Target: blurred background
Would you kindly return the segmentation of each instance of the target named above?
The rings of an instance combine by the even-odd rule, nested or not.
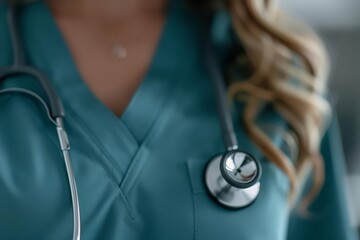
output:
[[[306,22],[313,27],[322,37],[326,44],[330,54],[332,65],[330,80],[330,89],[335,102],[340,125],[344,148],[348,173],[346,181],[347,182],[349,203],[352,207],[351,216],[352,223],[358,227],[360,236],[360,0],[280,0],[280,4],[292,15]]]

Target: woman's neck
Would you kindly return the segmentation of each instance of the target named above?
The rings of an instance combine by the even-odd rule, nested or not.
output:
[[[162,13],[165,11],[167,0],[121,0],[60,0],[45,0],[56,15],[65,16],[79,16],[88,18],[92,18],[100,20],[112,20],[127,19],[131,18],[135,16],[144,15],[157,15]]]

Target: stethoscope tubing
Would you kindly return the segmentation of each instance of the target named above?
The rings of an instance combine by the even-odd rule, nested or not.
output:
[[[204,52],[203,54],[206,65],[211,77],[212,82],[214,87],[218,113],[222,130],[223,137],[226,150],[234,150],[238,149],[238,143],[234,129],[234,125],[231,112],[231,107],[226,93],[225,80],[220,65],[216,56],[215,49],[213,45],[211,34],[211,24],[213,17],[209,14],[205,16],[205,21],[206,23],[204,29],[205,33],[203,35]]]
[[[16,75],[26,75],[34,77],[41,85],[44,90],[49,101],[49,104],[37,94],[29,90],[21,88],[9,88],[0,90],[0,95],[3,94],[13,93],[24,94],[35,98],[43,105],[51,122],[55,124],[57,132],[60,148],[62,152],[67,174],[72,203],[73,219],[73,240],[80,240],[81,234],[81,225],[79,199],[76,181],[71,159],[70,148],[70,144],[67,133],[64,126],[64,121],[65,115],[61,99],[57,95],[55,90],[52,86],[51,82],[44,73],[31,66],[26,63],[25,53],[21,39],[17,22],[17,12],[18,8],[16,4],[9,4],[8,13],[8,25],[12,43],[14,59],[11,66],[0,68],[0,83],[7,78]],[[211,40],[211,21],[212,17],[209,15],[206,21],[206,27],[203,41],[204,45],[204,60],[208,68],[214,86],[218,112],[226,151],[223,157],[228,155],[233,152],[239,154],[243,154],[237,150],[238,144],[233,123],[230,103],[227,97],[224,77],[221,69],[216,57],[213,44]],[[254,183],[255,193],[255,198],[257,197],[259,189],[259,182]],[[243,193],[252,191],[250,187],[246,189],[243,189]],[[219,176],[224,175],[218,168],[216,172]],[[249,205],[247,203],[241,205]]]
[[[28,65],[26,61],[24,46],[20,36],[19,29],[17,22],[17,16],[18,6],[14,3],[8,5],[7,18],[8,24],[11,40],[13,52],[13,62],[12,66],[7,67],[0,69],[0,84],[4,78],[10,77],[14,75],[18,75],[22,74],[26,75],[30,75],[36,78],[41,85],[49,99],[50,106],[49,109],[52,116],[54,120],[58,117],[64,117],[65,115],[63,106],[61,101],[51,83],[45,74],[37,69]]]
[[[17,17],[17,8],[16,4],[9,4],[8,13],[7,17],[10,35],[13,48],[13,65],[6,67],[0,69],[0,83],[7,78],[17,75],[26,75],[31,76],[40,83],[46,94],[50,103],[49,105],[37,94],[29,90],[21,88],[11,88],[0,90],[0,94],[15,93],[25,94],[38,100],[45,108],[49,118],[56,126],[60,147],[62,152],[68,178],[69,185],[72,203],[73,219],[73,233],[72,240],[80,240],[81,236],[81,224],[79,200],[76,181],[71,159],[70,150],[70,145],[67,133],[64,126],[64,119],[65,115],[62,103],[51,83],[44,73],[31,66],[27,65],[25,57],[25,52],[23,48],[23,44],[20,37],[18,26],[16,21]]]

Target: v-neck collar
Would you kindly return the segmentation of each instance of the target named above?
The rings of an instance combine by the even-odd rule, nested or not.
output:
[[[174,20],[178,14],[174,1],[170,1],[168,6],[167,15],[157,47],[148,71],[120,119],[99,101],[84,82],[75,64],[69,49],[49,9],[43,1],[39,1],[26,6],[21,13],[20,22],[25,48],[29,62],[47,73],[64,104],[67,114],[71,116],[71,120],[76,120],[89,135],[99,145],[114,159],[121,157],[120,168],[124,171],[152,126],[163,109],[166,99],[170,97],[171,91],[175,84],[171,78],[164,81],[164,77],[158,77],[157,72],[160,68],[165,73],[174,73],[178,66],[178,59],[173,55],[181,51],[182,45],[177,44],[176,36],[180,35],[174,22],[180,22]]]

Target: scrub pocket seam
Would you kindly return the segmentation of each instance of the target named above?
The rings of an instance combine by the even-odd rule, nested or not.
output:
[[[185,162],[186,166],[186,170],[189,180],[189,181],[191,188],[191,195],[193,207],[193,215],[194,227],[193,225],[194,231],[193,236],[193,240],[196,240],[198,237],[197,221],[198,221],[197,217],[196,204],[196,200],[194,196],[194,192],[195,190],[193,182],[193,178],[191,172],[189,164],[189,160]]]

